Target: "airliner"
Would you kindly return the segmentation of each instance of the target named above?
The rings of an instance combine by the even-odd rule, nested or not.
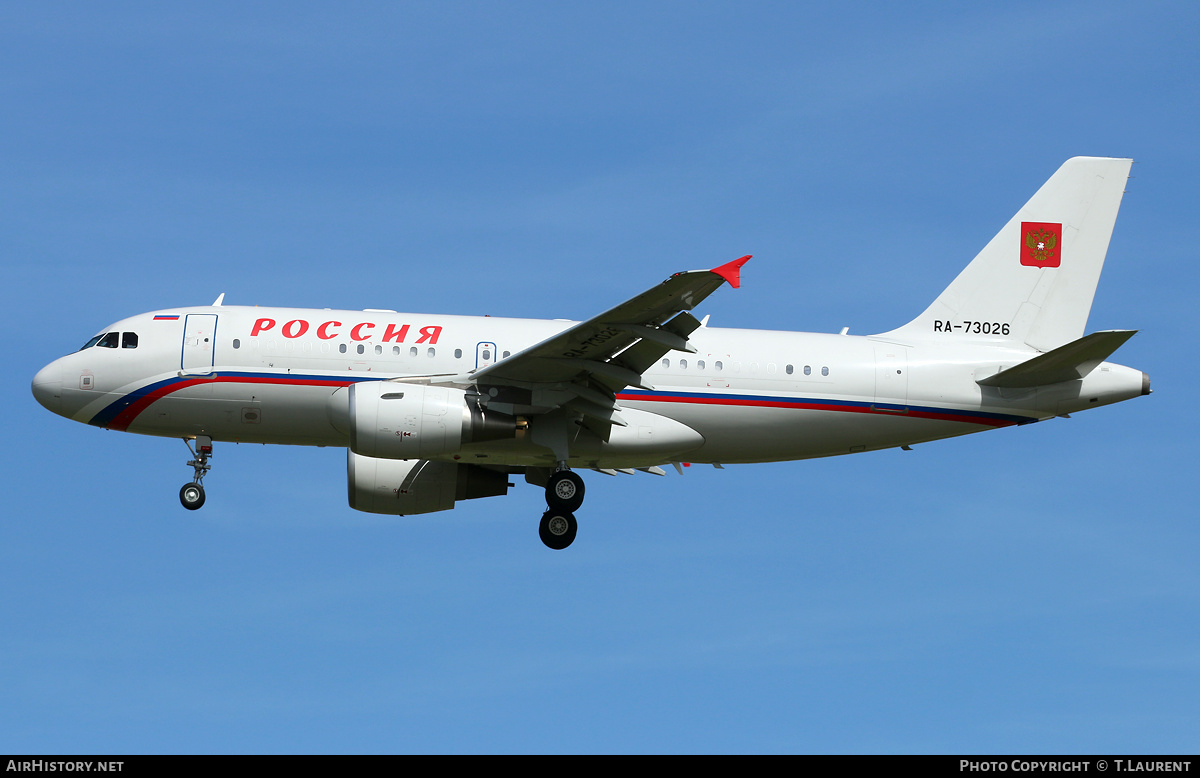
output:
[[[346,447],[349,507],[377,514],[412,515],[452,509],[457,501],[505,495],[518,475],[546,492],[539,536],[550,549],[565,549],[575,538],[586,485],[578,472],[666,474],[665,467],[785,461],[874,451],[1046,420],[1151,393],[1146,373],[1106,361],[1135,330],[1084,332],[1132,160],[1080,156],[1066,161],[923,312],[899,328],[869,336],[714,328],[691,312],[725,283],[737,289],[748,255],[707,270],[682,272],[587,321],[574,321],[223,305],[224,293],[210,306],[168,308],[119,320],[38,372],[31,385],[36,400],[52,412],[96,427],[185,440],[191,454],[192,479],[179,494],[184,509],[200,509],[216,441]]]

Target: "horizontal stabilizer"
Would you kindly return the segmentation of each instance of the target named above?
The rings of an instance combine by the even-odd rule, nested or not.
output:
[[[1135,334],[1137,330],[1112,330],[1093,333],[986,378],[977,381],[978,385],[1006,388],[1023,388],[1039,386],[1080,379],[1087,375]]]

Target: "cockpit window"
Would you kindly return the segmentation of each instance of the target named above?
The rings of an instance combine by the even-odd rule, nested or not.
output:
[[[97,347],[112,348],[118,348],[120,333],[118,332],[111,332],[104,335],[97,344]]]
[[[122,336],[122,348],[129,349],[137,348],[138,344],[138,337],[136,333],[130,332],[125,332]]]
[[[96,345],[100,339],[104,337],[104,332],[91,338],[84,346],[80,348],[80,351],[90,348]]]

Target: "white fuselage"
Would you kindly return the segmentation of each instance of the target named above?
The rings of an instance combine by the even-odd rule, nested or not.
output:
[[[629,423],[607,443],[572,448],[571,465],[608,468],[640,467],[672,461],[728,463],[804,459],[892,447],[1029,422],[1135,397],[1145,391],[1142,372],[1106,362],[1080,380],[1026,389],[982,388],[975,382],[1037,354],[998,338],[994,344],[936,339],[899,342],[881,337],[702,328],[688,338],[697,353],[671,352],[643,375],[648,389],[625,389],[616,398]],[[572,326],[575,322],[358,311],[221,306],[180,308],[138,315],[110,325],[104,332],[134,333],[136,345],[95,345],[56,360],[37,374],[33,388],[40,402],[61,415],[97,426],[149,435],[176,437],[210,436],[213,440],[346,447],[349,438],[341,418],[348,385],[364,381],[463,374],[515,354]],[[535,437],[466,445],[455,457],[479,464],[535,466],[554,462],[552,453],[534,442]],[[484,404],[517,418],[556,405],[553,388],[540,387],[519,398],[482,395]],[[654,422],[665,417],[698,433],[671,448],[669,429]]]

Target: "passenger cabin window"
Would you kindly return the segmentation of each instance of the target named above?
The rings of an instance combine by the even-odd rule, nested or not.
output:
[[[347,345],[343,343],[339,345],[339,352],[344,354],[347,350]]]
[[[664,369],[670,367],[670,360],[665,358],[661,360],[661,364]]]
[[[829,374],[829,367],[825,366],[821,368],[821,372],[822,376],[828,376]]]
[[[461,359],[462,355],[462,349],[458,348],[460,349],[455,349],[454,354],[455,359]]]
[[[793,365],[789,364],[785,366],[785,371],[787,375],[792,375],[794,370]]]
[[[418,354],[418,350],[415,346],[410,348],[410,357],[416,357]]]
[[[119,344],[119,339],[120,333],[116,332],[111,332],[104,335],[96,345],[99,347],[112,348],[118,348]]]
[[[234,339],[232,343],[233,348],[236,349],[240,349],[240,339]]]

